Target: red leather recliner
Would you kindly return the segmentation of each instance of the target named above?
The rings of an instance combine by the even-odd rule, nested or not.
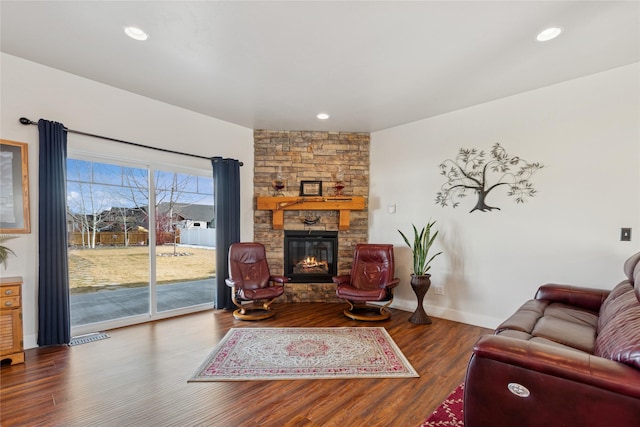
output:
[[[284,283],[289,281],[287,277],[270,275],[265,248],[263,244],[252,242],[233,243],[229,249],[229,268],[230,278],[226,279],[226,285],[232,288],[232,299],[237,308],[233,314],[236,319],[243,320],[260,320],[272,317],[275,313],[270,306],[276,298],[284,293]]]
[[[388,319],[391,314],[386,308],[393,302],[393,290],[399,283],[399,279],[394,278],[395,269],[393,245],[387,244],[357,244],[354,253],[354,258],[350,274],[333,277],[333,281],[338,285],[336,291],[338,297],[347,301],[350,308],[343,311],[346,316],[355,320],[372,321],[378,321]],[[374,301],[387,301],[383,306],[366,304]]]

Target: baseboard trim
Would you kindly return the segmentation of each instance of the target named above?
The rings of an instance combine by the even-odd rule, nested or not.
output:
[[[489,316],[457,310],[446,307],[442,307],[425,304],[424,308],[429,315],[435,317],[491,329],[495,329],[504,319],[497,318]],[[416,302],[396,298],[391,306],[391,307],[405,311],[413,312],[416,308]]]
[[[38,347],[37,342],[37,334],[33,334],[29,335],[26,335],[22,338],[24,338],[24,344],[23,346],[25,350],[27,349],[34,348]]]

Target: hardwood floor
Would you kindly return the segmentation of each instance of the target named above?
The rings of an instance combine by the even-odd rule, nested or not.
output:
[[[411,313],[394,310],[391,319],[381,322],[357,322],[342,316],[343,304],[301,303],[273,305],[278,314],[274,318],[258,322],[235,321],[230,312],[215,310],[108,331],[111,338],[73,347],[61,346],[26,350],[26,363],[1,367],[0,420],[2,426],[275,426],[418,426],[463,379],[472,346],[480,335],[492,332],[487,329],[435,318],[432,325],[415,325],[407,322]],[[385,379],[313,380],[186,383],[194,371],[231,327],[333,327],[355,327],[381,326],[386,328],[421,378]]]

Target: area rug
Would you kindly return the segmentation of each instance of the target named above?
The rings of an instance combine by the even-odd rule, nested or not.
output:
[[[431,415],[420,427],[464,427],[463,416],[463,407],[464,383],[462,383],[449,395]]]
[[[385,378],[420,377],[383,327],[356,327],[354,328],[232,328],[195,372],[188,382],[213,381],[282,380],[303,379]]]

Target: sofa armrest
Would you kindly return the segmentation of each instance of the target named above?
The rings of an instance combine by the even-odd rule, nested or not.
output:
[[[562,378],[640,399],[640,371],[622,363],[598,357],[585,352],[577,351],[519,339],[501,336],[487,335],[480,338],[474,347],[474,356],[494,360],[540,373]]]
[[[610,292],[609,290],[588,288],[576,286],[556,284],[547,284],[540,286],[534,298],[539,300],[543,299],[566,304],[589,310],[597,313],[600,309],[600,307]]]
[[[464,427],[510,427],[514,426],[525,427],[543,426],[547,427],[572,426],[591,427],[607,425],[635,425],[640,417],[640,371],[628,365],[581,352],[514,338],[487,335],[480,338],[475,346],[466,372],[464,398]]]

